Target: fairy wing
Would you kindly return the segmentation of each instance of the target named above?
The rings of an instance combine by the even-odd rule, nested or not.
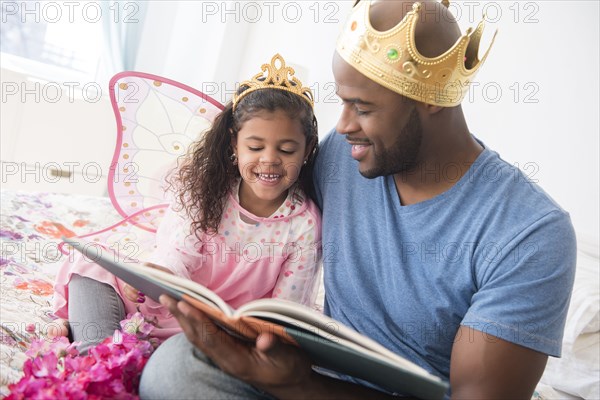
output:
[[[125,219],[143,229],[154,231],[159,217],[153,207],[166,202],[164,177],[176,166],[177,158],[185,153],[191,143],[198,139],[205,130],[210,127],[215,117],[223,110],[224,106],[209,96],[184,84],[162,77],[139,72],[127,71],[115,75],[111,80],[109,85],[111,101],[117,122],[117,138],[115,150],[108,177],[108,193],[115,208]]]
[[[110,80],[109,87],[110,97],[117,124],[116,145],[108,176],[108,191],[112,204],[124,219],[102,230],[76,236],[95,242],[112,251],[134,259],[152,250],[154,243],[154,235],[168,205],[164,186],[166,174],[177,165],[177,158],[185,153],[192,142],[196,141],[205,130],[211,126],[215,118],[225,107],[209,96],[184,84],[162,77],[141,72],[127,71],[116,75]],[[61,251],[66,253],[62,242]]]

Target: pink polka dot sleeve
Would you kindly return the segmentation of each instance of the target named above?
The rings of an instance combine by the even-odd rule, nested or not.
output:
[[[190,279],[192,271],[200,266],[202,262],[202,257],[194,247],[198,242],[195,236],[189,234],[189,222],[179,213],[169,208],[159,226],[156,236],[156,247],[146,261],[159,265],[173,272],[173,274]]]

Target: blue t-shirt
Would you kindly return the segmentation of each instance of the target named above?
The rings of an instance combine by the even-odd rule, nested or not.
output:
[[[575,272],[576,250],[575,234],[568,215],[543,190],[494,152],[485,148],[473,165],[432,168],[425,173],[457,177],[458,168],[469,169],[449,190],[429,200],[406,206],[401,205],[392,175],[368,180],[360,175],[357,162],[351,158],[351,149],[343,136],[334,131],[322,141],[315,172],[317,201],[323,212],[323,252],[326,313],[444,379],[449,380],[451,350],[455,340],[470,340],[455,337],[460,325],[470,326],[478,331],[554,356],[560,356],[563,331]]]

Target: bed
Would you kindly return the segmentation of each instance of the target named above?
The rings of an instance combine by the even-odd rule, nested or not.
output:
[[[0,344],[0,396],[8,395],[8,384],[18,381],[23,374],[22,369],[26,357],[24,353],[33,340],[46,332],[49,326],[55,325],[52,309],[53,281],[58,267],[65,256],[58,249],[61,235],[84,234],[113,224],[121,219],[108,198],[46,193],[20,192],[1,190],[1,200],[0,237],[2,241],[0,257],[1,301],[0,325],[2,329]],[[534,399],[552,399],[575,398],[598,399],[600,395],[599,343],[600,339],[598,310],[600,306],[597,249],[592,247],[579,250],[577,279],[568,320],[561,359],[550,359],[545,373],[534,395]]]
[[[24,353],[33,339],[45,334],[50,326],[56,324],[52,312],[53,281],[64,255],[58,250],[61,235],[78,235],[94,231],[107,226],[121,219],[107,197],[93,197],[46,193],[32,193],[1,190],[0,241],[0,296],[1,300],[0,321],[1,330],[0,345],[0,395],[5,396],[8,392],[7,385],[20,379],[24,362],[26,358]]]

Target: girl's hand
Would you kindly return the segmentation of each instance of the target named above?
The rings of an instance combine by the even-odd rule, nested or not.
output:
[[[140,304],[145,302],[145,295],[141,292],[135,288],[128,284],[125,284],[123,291],[126,298],[133,302],[140,303]],[[172,274],[172,272],[166,268],[159,265],[147,262],[143,265],[153,268],[161,270],[168,273]]]

